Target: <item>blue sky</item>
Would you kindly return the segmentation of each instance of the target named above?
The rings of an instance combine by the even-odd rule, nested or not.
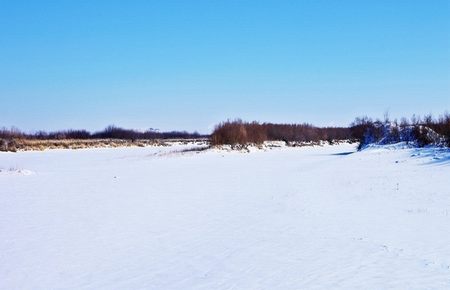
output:
[[[137,129],[158,128],[162,130],[181,129],[209,132],[215,123],[230,118],[278,122],[308,122],[318,125],[347,125],[354,117],[366,114],[380,118],[386,110],[394,117],[431,113],[438,114],[450,109],[450,1],[374,1],[169,1],[0,1],[0,126],[16,126],[24,130],[78,128],[97,130],[111,124]]]

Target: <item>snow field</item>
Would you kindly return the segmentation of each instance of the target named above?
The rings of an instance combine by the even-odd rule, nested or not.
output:
[[[450,154],[447,150],[425,149],[372,148],[355,153],[355,145],[348,145],[284,148],[263,151],[253,149],[251,153],[229,152],[213,149],[201,152],[179,152],[193,145],[179,145],[168,147],[68,150],[0,154],[0,289],[435,289],[450,289]]]

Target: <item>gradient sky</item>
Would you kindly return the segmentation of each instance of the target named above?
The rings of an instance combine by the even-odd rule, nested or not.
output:
[[[450,0],[392,1],[369,0],[341,1],[169,1],[43,1],[0,0],[0,126],[15,126],[27,131],[41,129],[50,130],[70,128],[102,129],[109,124],[138,129],[157,128],[162,130],[181,129],[209,133],[214,124],[227,118],[279,122],[308,122],[318,125],[347,125],[357,116],[366,114],[380,118],[386,110],[394,117],[431,113],[436,115],[450,109]]]

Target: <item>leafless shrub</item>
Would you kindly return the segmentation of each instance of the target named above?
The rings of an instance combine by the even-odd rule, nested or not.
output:
[[[396,121],[390,122],[388,118],[383,122],[378,120],[374,121],[367,117],[357,118],[350,126],[352,137],[360,141],[360,146],[367,144],[381,142],[393,143],[402,141],[413,142],[421,147],[432,144],[436,144],[437,140],[437,134],[445,139],[443,144],[450,148],[450,114],[446,113],[435,119],[430,113],[422,118],[417,115],[413,115],[410,119],[402,118],[399,125]],[[441,140],[438,145],[442,145]]]
[[[315,127],[309,124],[281,124],[265,123],[261,124],[257,122],[244,122],[240,119],[232,121],[229,120],[216,126],[211,136],[211,145],[218,145],[229,144],[229,145],[261,144],[265,141],[284,141],[288,143],[292,141],[305,142],[325,140],[331,141],[348,139],[352,136],[349,128],[333,127],[327,127],[323,128]]]

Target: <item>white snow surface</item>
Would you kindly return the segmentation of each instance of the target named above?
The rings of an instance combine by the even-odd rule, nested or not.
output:
[[[0,153],[0,289],[450,289],[450,154],[448,150],[432,148],[420,149],[393,147],[376,147],[355,153],[355,145],[344,145],[256,150],[246,153],[212,149],[198,153],[180,151],[193,145],[179,145],[168,147],[123,148],[9,153]]]

